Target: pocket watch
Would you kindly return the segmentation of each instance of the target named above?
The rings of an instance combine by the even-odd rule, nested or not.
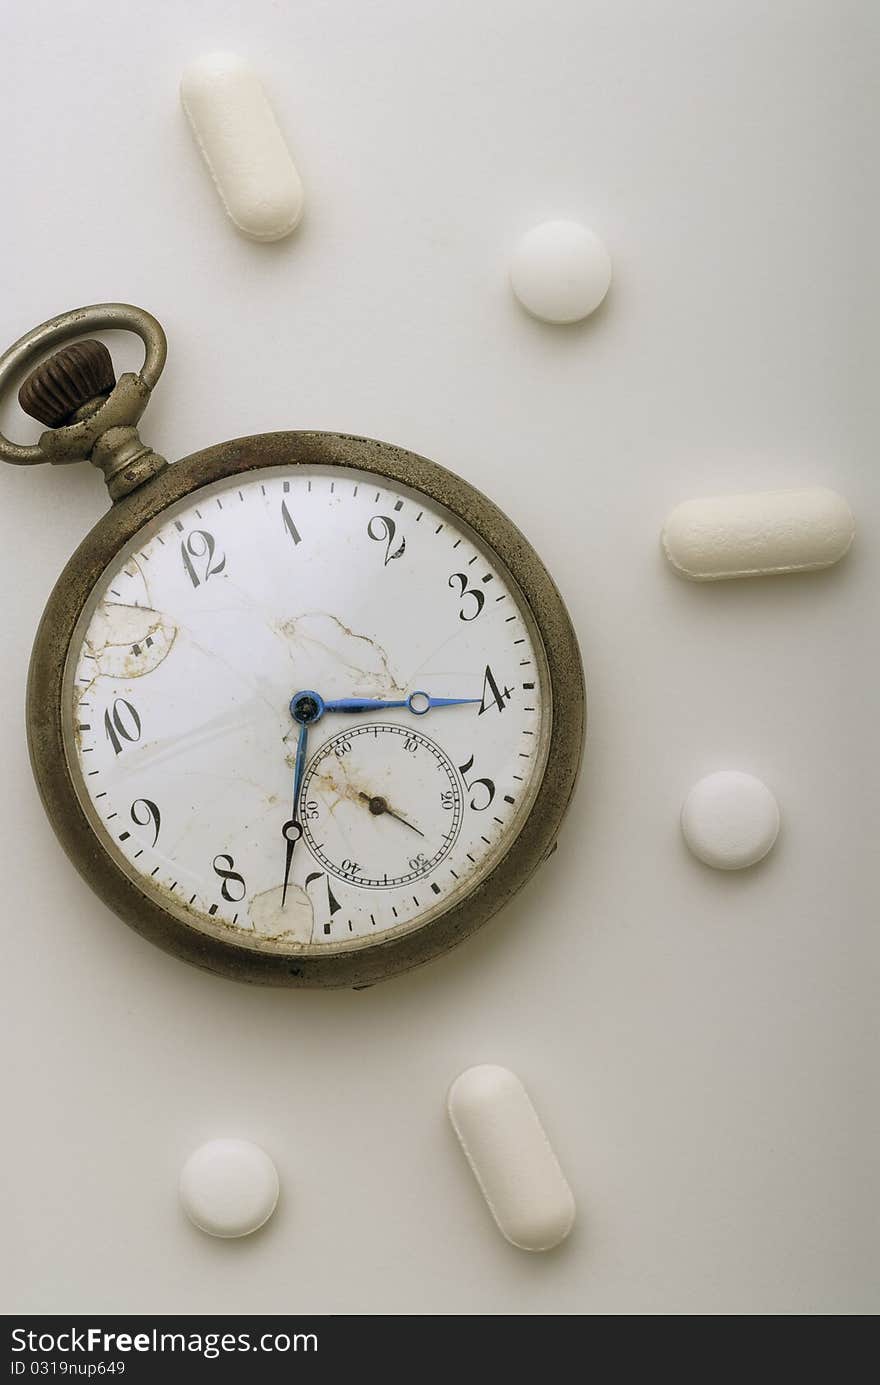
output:
[[[0,358],[0,389],[29,368],[18,401],[47,428],[32,447],[0,440],[0,457],[14,464],[89,460],[104,473],[112,504],[74,553],[53,589],[36,636],[27,689],[27,731],[34,774],[49,820],[74,865],[103,901],[145,937],[192,963],[244,981],[300,986],[366,986],[444,953],[495,914],[551,852],[577,777],[585,732],[585,693],[577,639],[562,600],[540,559],[515,526],[479,490],[435,463],[391,444],[328,432],[277,432],[222,442],[170,465],[141,441],[136,429],[166,360],[165,334],[154,316],[128,304],[100,304],[59,315],[25,335]],[[124,327],[140,336],[146,352],[142,369],[116,379],[107,347],[83,334]]]

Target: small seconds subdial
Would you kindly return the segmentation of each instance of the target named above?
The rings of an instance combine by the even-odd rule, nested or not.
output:
[[[463,816],[463,788],[455,767],[438,744],[415,728],[387,723],[371,723],[346,729],[323,742],[307,767],[302,784],[299,807],[305,841],[316,860],[329,874],[362,887],[379,889],[403,886],[428,876],[448,855],[458,838]]]

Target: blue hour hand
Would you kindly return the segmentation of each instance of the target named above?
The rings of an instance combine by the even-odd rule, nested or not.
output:
[[[356,713],[388,709],[405,708],[416,715],[423,715],[433,708],[438,707],[463,705],[479,703],[481,698],[460,698],[432,697],[422,691],[416,691],[404,699],[349,698],[326,701],[323,705],[323,709],[328,712],[347,713]]]

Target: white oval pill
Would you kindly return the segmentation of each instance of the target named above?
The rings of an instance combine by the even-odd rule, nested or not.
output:
[[[279,1181],[274,1163],[263,1149],[248,1141],[237,1139],[217,1139],[204,1144],[192,1153],[182,1169],[179,1190],[182,1204],[191,1221],[204,1232],[217,1237],[230,1238],[248,1235],[263,1225],[274,1211],[279,1196]]]
[[[574,1222],[575,1206],[573,1195],[528,1095],[519,1078],[507,1068],[494,1065],[478,1065],[463,1072],[450,1087],[447,1113],[498,1227],[508,1241],[520,1248],[532,1251],[550,1250],[567,1236]]]
[[[737,870],[753,865],[765,857],[774,845],[779,831],[780,817],[777,801],[767,786],[755,776],[737,771],[721,771],[709,775],[697,782],[689,792],[682,809],[681,824],[684,837],[691,851],[707,865],[724,870]]]
[[[854,519],[845,498],[825,487],[765,492],[711,497],[684,502],[670,513],[661,536],[666,557],[678,573],[690,579],[700,581],[790,573],[831,566],[846,554],[854,538]]]
[[[601,304],[611,283],[612,271],[610,256],[603,242],[593,231],[578,223],[561,220],[541,224],[533,228],[521,239],[511,259],[510,278],[514,293],[524,308],[535,317],[553,324],[569,324],[587,317]]]
[[[256,72],[242,59],[231,53],[214,53],[199,58],[186,68],[181,83],[181,99],[196,139],[229,217],[243,233],[260,241],[275,241],[295,230],[303,211],[303,191],[300,179]]]

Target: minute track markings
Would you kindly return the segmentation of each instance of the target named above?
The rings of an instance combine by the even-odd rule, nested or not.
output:
[[[214,530],[218,555],[225,549],[229,556],[234,582],[242,588],[242,595],[255,605],[265,605],[267,615],[273,615],[273,593],[265,594],[263,572],[281,584],[295,573],[294,599],[284,611],[284,622],[313,621],[302,630],[303,649],[297,656],[310,660],[309,642],[314,639],[314,650],[320,649],[325,628],[332,635],[332,645],[342,647],[351,638],[363,641],[363,647],[352,652],[363,655],[367,682],[359,681],[352,685],[343,670],[341,687],[326,686],[333,697],[351,687],[356,692],[359,682],[365,693],[379,693],[388,688],[387,669],[394,669],[397,676],[415,666],[417,659],[408,657],[408,646],[404,643],[403,652],[394,645],[396,622],[388,630],[377,595],[374,603],[372,594],[364,608],[365,614],[375,610],[377,630],[365,619],[350,621],[344,601],[324,606],[319,586],[310,579],[317,545],[351,544],[353,581],[361,581],[360,553],[371,547],[364,539],[358,544],[362,527],[374,513],[393,515],[400,522],[392,554],[404,535],[411,541],[412,557],[398,567],[390,563],[390,574],[397,584],[387,589],[390,607],[408,606],[417,598],[425,598],[421,624],[424,626],[419,643],[412,643],[413,653],[418,649],[423,668],[429,671],[414,675],[434,692],[480,692],[473,685],[485,668],[488,656],[506,705],[508,685],[513,684],[512,674],[518,661],[510,657],[515,646],[525,655],[535,655],[526,636],[532,629],[527,608],[520,609],[519,594],[514,586],[510,591],[504,589],[510,578],[501,564],[496,568],[489,548],[489,565],[487,566],[487,548],[475,543],[471,533],[456,533],[458,520],[428,507],[422,510],[411,493],[404,497],[393,483],[377,489],[369,485],[345,484],[345,469],[333,472],[334,484],[325,470],[311,478],[293,467],[288,476],[265,474],[236,479],[238,486],[224,486],[218,497],[210,488],[198,496],[199,506],[180,507],[162,516],[167,547],[160,543],[158,531],[147,532],[147,544],[142,533],[136,551],[142,555],[139,571],[129,555],[128,562],[117,569],[116,598],[129,607],[162,612],[167,623],[176,626],[182,636],[196,639],[207,648],[207,658],[217,659],[211,639],[205,639],[206,627],[198,628],[206,610],[211,620],[222,617],[217,608],[221,594],[212,581],[213,604],[205,602],[200,609],[183,600],[180,607],[174,606],[175,594],[170,595],[163,584],[169,561],[163,554],[179,554],[180,538],[186,538],[208,507],[207,527]],[[397,727],[392,733],[390,720],[370,728],[351,726],[363,738],[352,740],[356,747],[369,740],[371,746],[378,741],[379,747],[393,742],[402,747],[405,736],[415,741],[422,774],[412,781],[412,798],[409,790],[395,802],[395,774],[366,785],[374,794],[386,794],[391,808],[413,816],[421,831],[427,831],[428,841],[411,836],[401,824],[394,824],[390,813],[378,819],[392,832],[399,827],[399,836],[407,840],[403,845],[397,842],[386,872],[383,868],[383,840],[378,839],[372,861],[357,850],[358,837],[352,850],[346,850],[345,859],[360,861],[360,869],[341,869],[343,840],[336,829],[329,836],[320,823],[313,823],[313,837],[320,851],[321,867],[328,871],[332,880],[338,881],[344,912],[333,921],[340,927],[331,928],[325,944],[337,945],[348,932],[350,939],[381,937],[382,931],[418,926],[418,914],[427,921],[452,906],[471,887],[471,877],[482,878],[486,863],[494,861],[500,848],[512,846],[528,805],[533,801],[525,784],[531,785],[533,770],[524,768],[522,775],[511,775],[513,757],[526,759],[515,740],[524,734],[537,752],[540,717],[544,709],[534,692],[530,702],[524,705],[521,696],[514,696],[503,724],[491,724],[484,714],[485,732],[476,739],[466,731],[468,711],[449,713],[448,732],[440,719],[448,714],[437,712],[437,721],[428,720],[432,732],[435,727],[443,755],[455,766],[472,752],[476,755],[477,773],[491,776],[501,787],[505,781],[522,785],[515,800],[512,795],[503,795],[513,810],[506,821],[500,817],[501,794],[498,794],[495,814],[487,813],[482,821],[482,833],[477,831],[478,819],[473,816],[469,800],[453,812],[446,813],[444,822],[439,811],[439,793],[446,788],[445,771],[433,751],[426,754],[428,748],[413,727]],[[206,914],[217,926],[232,930],[239,937],[243,931],[258,939],[262,933],[271,942],[275,935],[266,927],[265,911],[258,923],[251,907],[260,896],[274,889],[277,881],[267,878],[260,862],[262,827],[253,816],[255,811],[263,823],[267,810],[250,806],[246,811],[243,807],[240,821],[234,800],[230,800],[234,813],[224,819],[221,807],[211,830],[223,838],[221,845],[234,850],[248,880],[248,896],[239,916],[232,919],[232,910],[224,917],[224,905],[211,897],[212,881],[206,878],[205,886],[200,883],[204,873],[200,862],[194,858],[188,841],[183,844],[166,842],[164,868],[157,867],[159,857],[149,848],[137,869],[145,877],[155,876],[157,888],[164,881],[163,890],[171,892],[172,864],[176,871],[188,871],[182,875],[178,898],[185,900],[187,885],[199,886],[187,917]],[[90,686],[94,710],[90,713],[73,701],[74,715],[70,725],[95,727],[105,711],[103,697],[131,697],[145,715],[150,703],[146,698],[142,709],[137,689],[146,690],[149,698],[155,698],[153,688],[174,687],[174,681],[179,675],[180,653],[175,652],[168,663],[168,638],[164,631],[156,636],[161,649],[150,650],[150,658],[143,657],[147,648],[146,616],[138,630],[136,611],[132,610],[130,635],[136,638],[131,646],[135,658],[139,648],[138,689],[126,678],[118,661],[114,666],[100,632],[92,644],[100,657],[100,667],[91,678],[83,677],[80,686]],[[439,653],[449,606],[458,614],[457,587],[448,596],[447,605],[439,594],[454,566],[470,573],[470,566],[481,566],[482,571],[470,577],[471,589],[478,587],[492,595],[480,624],[481,639],[464,638],[448,659]],[[141,772],[136,761],[117,767],[106,762],[107,753],[102,737],[95,737],[93,730],[78,732],[88,740],[78,753],[100,750],[100,755],[89,754],[89,760],[99,759],[104,766],[104,781],[110,788],[110,797],[119,801],[121,784],[128,775],[123,792],[161,799],[156,781],[152,778],[154,757],[146,756],[143,780],[138,777]],[[207,760],[196,771],[191,801],[188,793],[184,802],[193,804],[186,811],[210,820],[213,804],[206,781],[200,782],[199,776],[209,774]],[[306,537],[301,547],[297,547],[297,566],[293,566],[294,536],[283,532],[278,518],[283,496],[287,499],[291,517]],[[436,789],[437,811],[427,825],[418,816],[418,803],[423,790],[431,798]],[[369,893],[385,889],[392,893],[387,905],[376,912],[363,907]],[[311,939],[319,953],[326,940],[322,939],[323,920],[317,908]],[[170,734],[156,717],[148,732],[160,745],[163,738],[180,734],[176,730]],[[271,565],[283,556],[275,533],[282,532],[289,557],[277,577]],[[228,745],[233,760],[228,781],[238,774],[243,784],[247,784],[248,774],[240,775],[235,763],[237,731]],[[262,526],[264,514],[268,523],[279,526],[267,541],[255,530],[255,517]],[[200,713],[186,722],[182,735],[198,735],[203,721]],[[140,855],[143,849],[136,840],[127,840],[124,850],[117,845],[117,858],[124,855],[131,861],[135,847]],[[502,604],[512,595],[515,605],[507,605],[507,615],[491,617],[491,604]],[[268,777],[261,768],[252,781],[261,793],[269,788]],[[303,863],[294,878],[298,885],[302,883],[302,873],[309,868],[311,847],[300,860]],[[366,643],[379,648],[389,665],[379,668]],[[408,857],[414,858],[424,849],[424,862],[418,869],[408,867]],[[235,615],[244,625],[247,609],[235,598]],[[168,805],[169,821],[181,830],[173,801]],[[155,681],[150,678],[151,668],[164,663],[164,673]],[[253,861],[246,855],[243,832],[253,832],[246,850],[255,850]],[[439,546],[422,542],[421,534],[432,534],[440,539]],[[429,878],[420,883],[421,894],[406,889],[428,872]],[[177,651],[188,651],[193,647],[185,638],[177,640]],[[525,622],[519,625],[523,635],[505,631],[506,624]],[[173,765],[169,748],[155,763]],[[316,670],[313,678],[317,686],[325,690],[322,671]],[[381,560],[384,544],[376,543],[372,558]],[[120,806],[120,817],[128,816],[129,797]],[[490,700],[487,707],[494,723],[497,704]],[[449,855],[445,868],[450,872],[448,877],[438,868],[443,858]],[[360,499],[361,505],[342,506],[344,499]],[[291,906],[291,919],[296,922],[297,896]],[[342,823],[352,810],[349,805],[342,806]],[[330,620],[336,621],[345,638],[328,625]],[[320,737],[313,753],[316,757],[324,744]],[[366,570],[367,592],[374,572]],[[470,546],[470,554],[459,555],[459,548]],[[180,761],[182,772],[191,773],[185,761]],[[208,913],[212,901],[218,903],[214,914]],[[117,780],[113,771],[122,769],[122,780]],[[228,655],[223,662],[236,672]],[[212,501],[216,512],[213,523],[210,518]],[[434,671],[439,671],[440,685],[434,682]],[[300,586],[309,593],[303,603]],[[226,506],[228,501],[239,500],[238,506]],[[258,560],[246,567],[251,554]],[[360,660],[348,666],[360,670]],[[404,718],[404,712],[395,716],[395,722]],[[428,764],[437,770],[428,776]],[[330,862],[338,868],[334,872],[325,862]],[[245,828],[241,824],[249,821],[253,827]],[[160,896],[158,905],[168,907]],[[449,828],[455,817],[456,830]],[[455,868],[464,861],[462,872]],[[87,651],[79,648],[83,660]],[[415,588],[410,598],[407,588]],[[326,808],[322,809],[322,818],[326,818]],[[537,754],[531,763],[540,762]],[[497,826],[499,831],[493,835],[492,828]],[[389,764],[394,765],[394,751]],[[322,768],[330,763],[324,758]],[[390,688],[394,689],[394,680],[390,680]],[[161,802],[164,815],[166,804]]]

